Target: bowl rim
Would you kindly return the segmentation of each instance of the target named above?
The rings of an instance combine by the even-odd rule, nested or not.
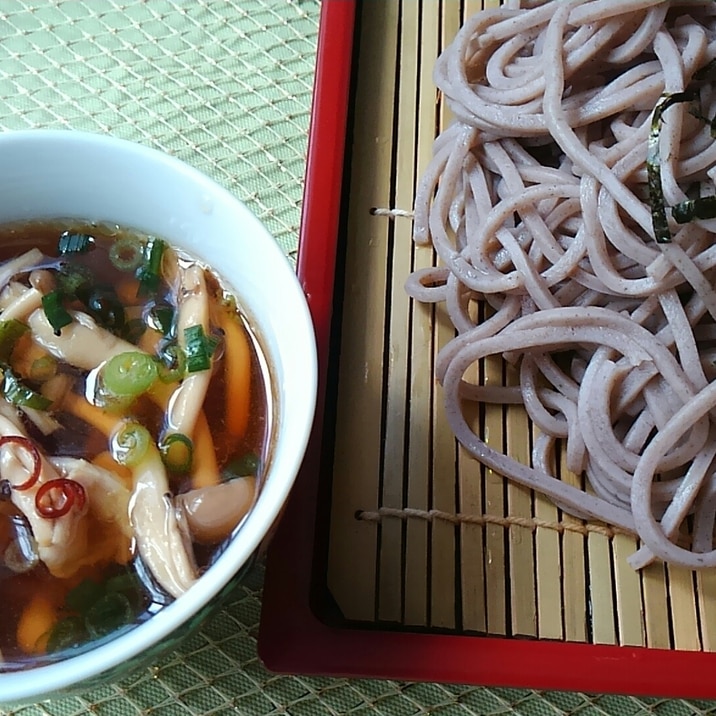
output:
[[[0,133],[0,154],[9,147],[36,147],[43,144],[62,145],[82,151],[109,151],[141,162],[158,166],[192,184],[214,201],[242,215],[277,266],[284,265],[280,292],[287,295],[295,314],[292,319],[305,338],[305,369],[303,393],[308,402],[301,407],[302,413],[291,427],[291,453],[272,460],[270,471],[279,470],[283,478],[271,484],[271,490],[263,490],[241,529],[242,539],[233,541],[187,593],[162,609],[145,622],[120,635],[85,652],[51,664],[25,670],[0,672],[0,704],[18,703],[29,699],[48,698],[60,692],[82,687],[82,683],[92,681],[128,662],[136,660],[190,621],[193,616],[207,607],[234,580],[236,575],[251,559],[280,515],[302,462],[312,427],[317,395],[317,351],[312,319],[307,300],[296,274],[288,259],[264,225],[241,200],[203,172],[188,163],[158,149],[112,135],[68,129],[25,129]],[[285,409],[277,419],[283,421]],[[276,437],[280,432],[275,424]]]

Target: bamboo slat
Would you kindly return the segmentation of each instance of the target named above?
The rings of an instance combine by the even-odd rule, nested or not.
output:
[[[508,531],[509,590],[510,596],[511,634],[536,636],[536,599],[534,565],[535,560],[532,530],[525,527],[515,526]],[[523,464],[530,464],[531,440],[531,427],[525,411],[519,406],[508,406],[506,410],[505,432],[506,436],[505,446],[509,454]],[[506,514],[528,520],[532,519],[532,491],[515,484],[507,484]],[[506,385],[519,385],[519,380],[514,367],[508,366],[506,370]]]
[[[673,645],[675,649],[695,651],[701,648],[696,605],[696,597],[694,587],[694,572],[684,568],[667,566],[669,590],[670,614],[673,627]]]
[[[432,344],[433,310],[428,306],[413,306],[410,323],[410,368],[409,391],[410,395],[407,457],[408,469],[407,504],[419,510],[427,511],[430,506],[430,487],[431,465],[430,408],[434,383],[432,352],[426,348]],[[436,92],[430,72],[423,70],[431,66],[440,48],[440,6],[436,3],[417,4],[404,1],[417,9],[419,33],[415,71],[417,82],[415,106],[408,106],[405,111],[406,118],[413,112],[415,119],[415,147],[405,147],[405,152],[415,161],[415,182],[425,172],[432,155],[431,148],[436,126]],[[424,520],[412,520],[407,523],[405,533],[404,616],[406,625],[424,626],[428,624],[429,596],[429,523]],[[412,246],[412,266],[414,270],[431,266],[434,261],[433,251],[426,247]],[[412,207],[414,194],[406,195],[415,188],[410,186],[395,205],[408,208]],[[411,226],[408,221],[403,229],[410,231]]]
[[[409,223],[388,223],[390,246],[391,275],[387,303],[389,310],[387,321],[390,336],[384,363],[386,408],[385,412],[382,505],[400,509],[405,503],[404,486],[405,451],[403,437],[408,419],[409,299],[402,286],[411,270],[411,228]],[[415,114],[413,109],[417,103],[417,78],[415,73],[399,72],[396,77],[397,112],[396,155],[394,163],[395,191],[393,203],[398,206],[411,204],[414,190],[415,172],[413,155],[416,139]],[[381,523],[379,614],[380,621],[400,621],[402,617],[403,591],[402,566],[404,548],[403,541],[403,524],[399,518],[388,518]],[[400,6],[400,35],[398,39],[398,57],[416,56],[419,37],[418,5],[403,1]],[[418,395],[423,403],[428,395]]]
[[[670,626],[670,617],[667,596],[666,571],[664,566],[659,563],[654,563],[643,570],[641,575],[642,579],[642,589],[645,618],[646,645],[653,648],[667,649],[671,647]]]
[[[388,205],[391,197],[390,167],[393,141],[394,95],[397,56],[396,43],[398,28],[397,6],[393,3],[380,3],[362,17],[359,79],[356,89],[356,112],[364,119],[354,125],[353,147],[370,147],[369,151],[356,153],[352,160],[350,181],[352,201],[348,219],[345,289],[351,300],[345,300],[342,321],[342,335],[335,456],[335,464],[340,467],[342,479],[334,485],[329,543],[329,587],[343,609],[357,619],[375,620],[376,578],[375,558],[380,527],[358,523],[354,518],[357,504],[364,509],[377,509],[379,502],[380,459],[383,439],[381,425],[383,386],[383,330],[376,330],[383,322],[386,310],[387,253],[388,227],[384,221],[364,222],[372,207]]]
[[[345,619],[357,624],[388,624],[397,628],[687,650],[716,650],[716,570],[697,573],[653,563],[637,574],[626,561],[638,545],[634,537],[567,515],[545,498],[513,484],[480,465],[457,446],[445,419],[441,389],[434,377],[436,354],[454,334],[442,307],[413,303],[404,292],[404,282],[412,270],[435,265],[433,249],[412,244],[410,215],[417,183],[429,164],[435,135],[451,121],[449,108],[436,91],[431,77],[434,59],[467,17],[483,7],[481,0],[438,0],[426,3],[403,0],[392,3],[361,3],[357,79],[354,91],[354,120],[348,148],[348,183],[342,292],[336,299],[342,330],[338,355],[337,406],[333,460],[327,586]],[[488,443],[528,465],[537,432],[519,406],[483,405],[468,407],[466,416]],[[495,356],[470,369],[468,379],[494,385],[515,384],[516,374]],[[558,446],[553,456],[558,477],[582,488],[582,478],[568,471]],[[474,309],[483,317],[488,308],[478,303]],[[484,0],[484,6],[497,6],[498,0]]]
[[[585,536],[577,531],[568,530],[564,532],[562,539],[562,552],[563,574],[562,587],[564,611],[564,637],[570,641],[587,641],[587,574],[585,562]],[[568,470],[562,458],[559,473],[563,480],[568,483],[581,486],[581,479]],[[565,525],[575,528],[581,527],[581,521],[565,513],[560,519]]]
[[[702,647],[704,651],[712,651],[716,650],[716,615],[712,606],[716,598],[716,571],[712,570],[702,570],[697,573],[698,606],[699,612],[701,629]]]
[[[613,590],[613,583],[611,571],[611,558],[609,541],[601,535],[592,533],[587,538],[589,586],[589,600],[591,607],[591,616],[592,638],[595,643],[608,644],[616,643],[616,630],[615,615],[612,598]]]

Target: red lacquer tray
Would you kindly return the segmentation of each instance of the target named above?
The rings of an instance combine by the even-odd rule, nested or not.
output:
[[[447,630],[413,629],[344,619],[334,610],[326,583],[328,522],[330,515],[330,482],[325,476],[334,470],[332,437],[332,392],[335,386],[333,331],[339,317],[336,272],[346,213],[346,174],[354,82],[357,73],[355,40],[361,7],[355,0],[323,0],[321,11],[319,43],[297,271],[308,299],[315,326],[319,352],[320,380],[317,415],[306,459],[284,515],[268,551],[258,654],[270,670],[283,673],[379,678],[608,693],[695,698],[716,698],[716,653],[708,651],[579,643],[573,641],[458,634]]]

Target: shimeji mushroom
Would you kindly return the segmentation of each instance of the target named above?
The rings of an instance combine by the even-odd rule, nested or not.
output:
[[[130,468],[132,472],[134,486],[129,505],[130,520],[140,555],[154,577],[163,589],[176,598],[184,593],[197,579],[197,571],[190,542],[177,521],[164,465],[159,451],[145,427],[129,422],[122,426],[112,439],[113,453],[118,461]]]
[[[3,292],[5,294],[2,309],[0,316],[1,320],[26,320],[29,315],[41,306],[42,296],[42,292],[35,287],[28,288],[20,284],[11,283],[7,285]]]
[[[187,350],[186,336],[189,329],[200,327],[204,336],[208,335],[209,325],[209,303],[203,268],[195,264],[184,266],[180,263],[178,269],[178,288],[177,303],[178,307],[177,334],[181,349]],[[206,368],[189,373],[176,388],[169,400],[166,418],[167,426],[166,435],[181,434],[192,438],[197,419],[201,411],[211,376],[211,367],[210,362]]]
[[[0,268],[0,288],[4,288],[9,283],[13,277],[19,273],[26,272],[40,265],[45,258],[42,252],[38,248],[34,248],[13,259],[3,262]]]
[[[48,351],[52,355],[74,366],[88,371],[97,368],[100,364],[114,356],[129,351],[137,351],[136,346],[118,337],[99,326],[92,317],[82,311],[71,311],[73,321],[57,334],[42,309],[37,309],[30,314],[28,321],[33,340]]]
[[[195,541],[205,544],[216,544],[224,539],[235,529],[251,508],[256,495],[256,481],[253,476],[235,478],[222,484],[199,488],[177,495],[174,501],[177,509],[178,520],[185,521],[188,529]]]

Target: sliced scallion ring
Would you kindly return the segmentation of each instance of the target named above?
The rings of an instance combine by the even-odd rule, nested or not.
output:
[[[141,265],[144,258],[144,253],[145,245],[143,241],[134,238],[126,237],[121,237],[114,241],[109,250],[109,256],[110,260],[115,267],[122,271],[134,271]]]
[[[162,459],[167,468],[174,472],[185,472],[189,470],[192,464],[193,458],[193,443],[189,437],[180,433],[172,433],[164,437],[159,444],[159,448]]]
[[[128,467],[135,467],[140,464],[145,457],[149,449],[152,439],[148,429],[137,423],[130,422],[123,425],[114,435],[111,441],[111,451],[114,458],[119,463]]]
[[[122,397],[137,396],[147,391],[158,377],[157,363],[153,357],[140,351],[126,351],[111,358],[101,369],[102,387],[111,394]]]
[[[117,592],[103,594],[85,613],[85,625],[91,637],[98,638],[104,636],[132,622],[134,616],[131,604],[124,594]]]
[[[29,376],[31,380],[39,382],[45,382],[57,374],[57,361],[52,355],[46,355],[34,360],[31,365],[30,368]]]
[[[182,379],[186,372],[186,357],[184,352],[178,344],[174,343],[169,343],[161,352],[159,356],[158,374],[160,380],[164,383],[173,383]]]

